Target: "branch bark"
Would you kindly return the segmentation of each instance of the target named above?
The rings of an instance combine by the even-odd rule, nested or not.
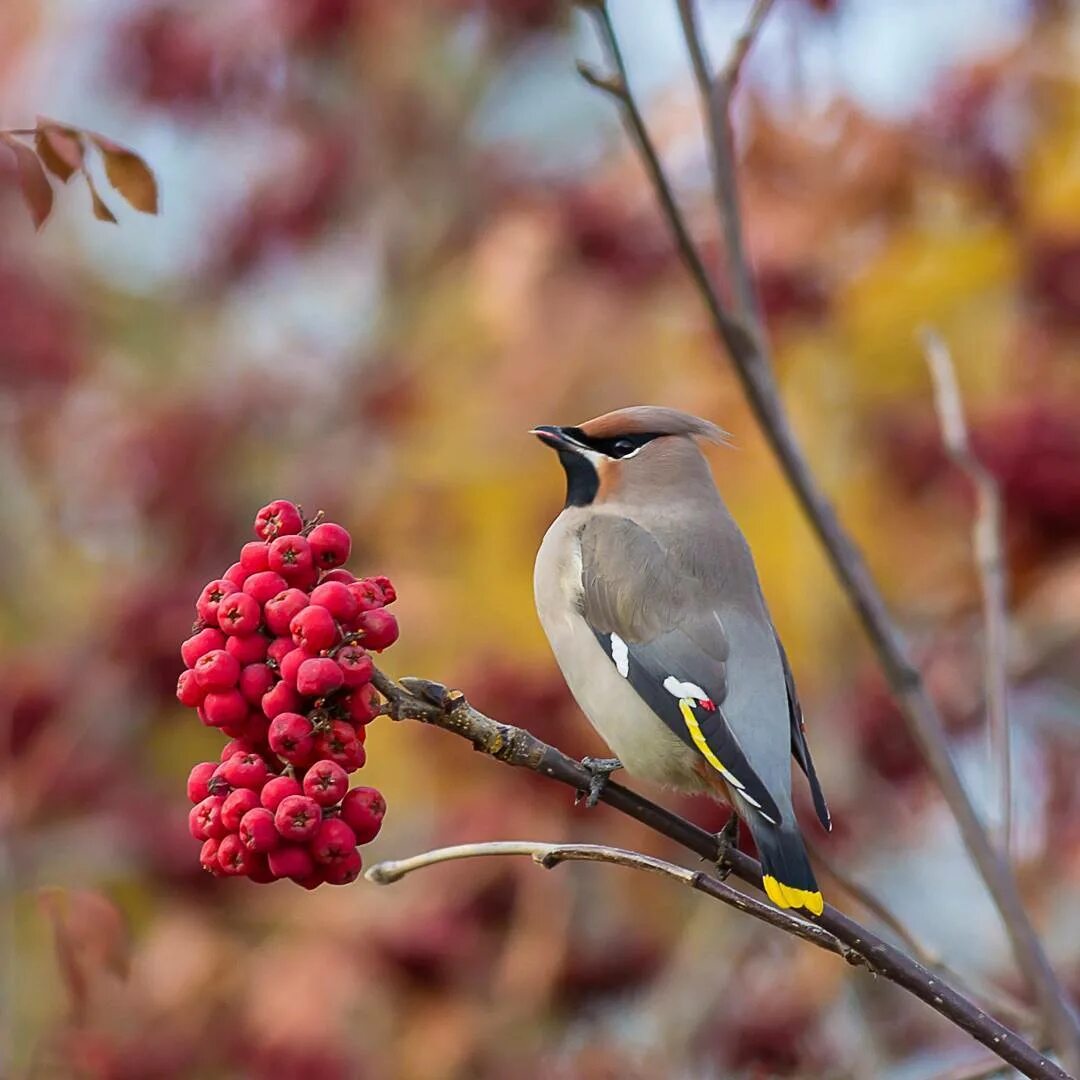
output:
[[[953,361],[947,346],[939,334],[928,328],[922,332],[923,348],[933,383],[935,404],[946,450],[950,458],[969,480],[975,493],[975,510],[972,528],[973,545],[982,599],[985,640],[984,657],[986,708],[991,736],[992,757],[997,766],[999,783],[1000,838],[999,845],[1007,861],[1012,851],[1012,772],[1007,673],[1008,629],[1006,565],[1004,551],[1002,506],[998,485],[992,473],[982,464],[971,447]]]
[[[827,903],[821,916],[806,920],[831,934],[850,953],[849,960],[859,957],[871,970],[913,994],[1027,1076],[1047,1080],[1067,1080],[1069,1075],[1011,1030],[1000,1023],[941,978]],[[591,775],[581,764],[520,728],[498,722],[473,708],[461,693],[423,679],[403,679],[396,683],[377,670],[373,682],[388,703],[387,712],[396,720],[415,719],[466,738],[477,750],[507,764],[523,768],[558,781],[579,792],[588,790]],[[642,823],[714,864],[722,856],[718,837],[615,782],[608,782],[599,796],[604,803]],[[763,889],[759,862],[734,849],[724,853],[724,868],[754,888]],[[702,881],[716,880],[703,873]]]
[[[623,123],[636,146],[684,262],[703,299],[717,336],[729,355],[753,413],[801,507],[826,552],[831,565],[869,637],[913,737],[928,764],[957,823],[964,844],[1000,914],[1020,970],[1034,994],[1056,1048],[1074,1071],[1080,1070],[1080,1024],[1029,920],[1012,872],[991,841],[953,762],[941,717],[863,559],[813,475],[792,432],[772,372],[764,326],[749,313],[738,317],[727,310],[714,288],[681,211],[630,87],[620,46],[605,0],[593,0],[588,7],[594,14],[612,74],[604,75],[588,70],[587,79],[617,101]],[[726,191],[736,185],[733,170],[719,179],[726,206],[736,205]],[[735,52],[745,54],[753,35],[743,35]],[[741,226],[729,216],[728,229]],[[741,61],[727,65],[736,74]]]

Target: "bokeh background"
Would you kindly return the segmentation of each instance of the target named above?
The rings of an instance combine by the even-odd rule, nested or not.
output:
[[[222,1077],[932,1077],[982,1056],[972,1042],[891,985],[668,883],[613,868],[486,861],[435,868],[395,886],[304,890],[205,877],[186,829],[185,774],[218,744],[172,696],[195,595],[233,560],[258,506],[276,496],[324,509],[354,531],[354,567],[394,578],[403,635],[383,665],[462,686],[477,705],[577,753],[599,750],[564,690],[531,609],[532,555],[563,499],[560,471],[526,430],[644,401],[687,407],[728,427],[736,445],[711,454],[720,487],[745,528],[795,670],[836,831],[813,836],[837,868],[877,892],[922,940],[975,983],[1024,996],[998,923],[842,597],[749,417],[610,105],[576,79],[574,59],[598,57],[587,19],[554,0],[25,0],[0,6],[0,127],[27,127],[41,113],[132,144],[157,170],[164,212],[147,218],[112,200],[118,226],[94,221],[79,181],[60,191],[54,218],[36,235],[0,152],[0,827],[3,831],[0,1050],[3,1076],[125,1078]],[[1080,14],[1054,0],[781,0],[747,67],[736,119],[746,224],[785,399],[812,464],[860,543],[918,653],[967,780],[991,823],[998,813],[981,700],[981,636],[967,489],[944,460],[916,328],[933,323],[952,347],[978,450],[1002,481],[1008,517],[1017,871],[1028,906],[1067,985],[1080,996],[1080,57]],[[449,734],[377,721],[362,779],[384,789],[391,809],[368,861],[469,839],[600,840],[686,858],[610,810],[575,808],[567,791],[478,756]],[[672,3],[611,0],[634,80],[697,235],[715,263],[719,244],[700,124]],[[746,12],[737,0],[704,0],[701,14],[718,57]],[[724,820],[713,806],[662,796],[710,828]],[[826,873],[828,898],[874,923]]]

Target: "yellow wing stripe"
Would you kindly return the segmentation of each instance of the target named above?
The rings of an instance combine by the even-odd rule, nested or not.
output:
[[[813,892],[784,885],[771,875],[763,875],[763,886],[768,897],[776,906],[784,909],[793,908],[804,908],[815,915],[821,915],[823,911],[823,897],[819,890]]]
[[[679,702],[679,708],[687,728],[695,745],[708,762],[738,789],[742,789],[744,785],[727,770],[708,743],[693,712],[693,698],[681,698]]]

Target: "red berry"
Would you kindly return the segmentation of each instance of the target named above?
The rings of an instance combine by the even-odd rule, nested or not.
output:
[[[212,762],[202,762],[195,765],[190,772],[187,783],[187,795],[192,804],[197,804],[210,795],[209,782],[218,764]]]
[[[295,689],[284,682],[280,681],[262,697],[261,708],[266,717],[271,720],[283,713],[293,712],[302,705],[301,699]]]
[[[373,578],[369,579],[382,593],[384,598],[384,602],[387,606],[396,600],[397,596],[396,590],[388,577],[381,575]]]
[[[264,611],[266,626],[271,633],[280,636],[290,634],[289,625],[294,616],[306,608],[310,601],[307,593],[297,588],[287,588],[266,601]]]
[[[359,687],[369,682],[374,673],[374,664],[369,654],[359,646],[353,645],[347,645],[337,651],[335,659],[343,673],[344,685],[351,688]]]
[[[206,585],[202,591],[196,603],[196,609],[200,619],[212,626],[217,626],[217,613],[220,602],[236,590],[236,586],[230,581],[223,579],[216,579]]]
[[[356,835],[358,844],[367,844],[379,834],[386,809],[385,799],[377,789],[368,787],[356,787],[347,792],[341,803],[341,819],[348,824]]]
[[[219,847],[219,840],[210,838],[203,843],[200,853],[200,863],[204,870],[216,876],[220,876],[222,872],[217,859],[217,855]]]
[[[223,649],[226,644],[226,637],[218,628],[206,627],[187,639],[181,646],[181,656],[187,668],[193,668],[198,660],[204,655],[215,650]]]
[[[260,792],[260,801],[262,806],[272,812],[276,810],[281,801],[289,795],[299,795],[303,793],[300,783],[294,778],[290,776],[279,776],[269,779]]]
[[[362,856],[355,849],[341,859],[326,865],[321,866],[323,880],[328,884],[337,885],[346,885],[356,880],[362,869]]]
[[[246,580],[250,575],[250,571],[246,570],[241,563],[237,562],[230,566],[223,576],[223,580],[231,582],[234,586],[236,590],[241,590]]]
[[[342,861],[356,850],[356,837],[351,828],[340,818],[332,818],[321,821],[309,845],[309,849],[317,863],[328,864]]]
[[[295,883],[310,891],[325,883],[325,878],[322,872],[325,868],[315,865],[311,874],[301,877],[297,877],[291,878]]]
[[[207,690],[217,691],[228,689],[236,685],[240,672],[240,663],[224,649],[216,649],[200,657],[193,668],[198,684]]]
[[[294,617],[290,623],[290,630],[293,640],[297,646],[306,648],[313,653],[318,653],[333,646],[338,640],[338,629],[331,614],[324,608],[317,606],[308,606]]]
[[[371,579],[363,579],[353,583],[348,587],[358,605],[358,613],[381,608],[385,605],[384,597],[380,589],[372,583]]]
[[[319,734],[315,739],[314,750],[319,757],[327,758],[337,763],[348,773],[362,766],[366,757],[364,750],[357,739],[355,731],[347,722],[335,720],[331,722],[329,729]]]
[[[260,706],[263,696],[272,688],[276,681],[276,677],[273,671],[264,663],[252,663],[244,666],[241,670],[238,682],[238,688],[243,696],[251,705]]]
[[[347,530],[334,523],[324,523],[317,526],[307,537],[316,567],[325,570],[340,566],[347,561],[351,550],[351,538]]]
[[[197,839],[204,840],[208,838],[220,839],[227,833],[220,816],[224,800],[221,796],[209,795],[192,809],[189,818],[189,824],[193,836]]]
[[[252,852],[252,867],[248,873],[248,877],[251,882],[257,884],[268,884],[273,882],[278,879],[270,872],[265,854]]]
[[[308,718],[294,712],[282,712],[273,718],[270,724],[268,739],[271,749],[282,758],[295,764],[305,764],[311,757],[314,750],[314,741],[313,726]]]
[[[346,700],[346,706],[351,721],[357,725],[365,725],[379,715],[381,704],[378,693],[370,683],[354,690]]]
[[[267,739],[270,721],[260,710],[251,710],[243,726],[243,737],[254,746],[260,749],[267,747]]]
[[[255,574],[269,569],[268,552],[268,544],[260,541],[254,541],[243,544],[240,555],[240,565],[250,573]]]
[[[343,623],[349,623],[359,614],[359,606],[356,598],[350,590],[349,586],[340,582],[327,582],[317,586],[312,592],[310,599],[312,604],[318,605],[326,608],[337,621]]]
[[[356,627],[362,634],[362,643],[365,648],[376,651],[381,651],[394,643],[400,634],[396,616],[382,608],[361,612],[356,621]]]
[[[315,762],[306,772],[303,782],[303,793],[313,799],[323,807],[333,806],[344,796],[348,789],[348,775],[339,764],[331,760],[321,760]]]
[[[322,810],[312,798],[302,795],[292,795],[283,799],[274,814],[275,827],[281,836],[287,840],[298,842],[306,841],[313,837],[322,819]]]
[[[279,665],[279,673],[282,680],[294,689],[297,685],[297,676],[300,666],[307,660],[311,658],[313,654],[304,648],[299,648],[294,645],[293,649],[282,659]]]
[[[303,537],[290,535],[281,537],[272,543],[269,550],[269,563],[271,570],[275,571],[291,582],[298,578],[311,572],[314,567],[313,556],[308,540]]]
[[[267,854],[267,862],[270,872],[277,878],[283,878],[287,877],[295,879],[305,878],[311,875],[314,869],[314,862],[308,850],[303,846],[296,844],[281,844]]]
[[[258,628],[261,616],[261,609],[254,598],[244,592],[234,592],[219,603],[217,614],[219,626],[226,634],[242,636],[254,633]]]
[[[201,704],[206,694],[206,688],[200,685],[193,671],[189,669],[182,672],[178,679],[176,694],[177,700],[182,704],[189,707],[195,707]]]
[[[344,673],[335,660],[328,658],[316,657],[303,660],[298,669],[296,679],[296,689],[302,696],[321,698],[340,688],[344,682]]]
[[[248,705],[242,694],[233,688],[222,691],[212,691],[207,694],[201,707],[203,712],[204,722],[209,726],[225,728],[242,724],[248,715]]]
[[[280,636],[273,639],[268,648],[267,653],[267,659],[273,661],[279,665],[285,656],[296,648],[295,644],[286,629],[286,636]]]
[[[339,582],[346,585],[354,583],[357,579],[352,573],[342,568],[337,568],[323,573],[320,578],[320,583]]]
[[[267,778],[268,770],[265,760],[259,755],[253,752],[233,754],[222,766],[222,774],[232,787],[259,790]]]
[[[264,605],[280,593],[288,588],[285,579],[270,569],[252,574],[244,583],[243,591],[250,596],[260,605]]]
[[[221,811],[221,819],[223,824],[231,833],[239,829],[241,820],[247,812],[259,806],[259,795],[249,788],[239,788],[226,796]]]
[[[255,519],[254,531],[260,539],[267,540],[275,537],[298,533],[303,526],[303,521],[297,506],[285,500],[276,500],[260,509]]]
[[[223,764],[236,753],[248,753],[252,751],[253,747],[246,738],[238,737],[234,737],[223,747],[219,756],[219,762]]]
[[[255,865],[255,861],[252,857],[252,853],[242,842],[239,836],[235,833],[230,833],[221,840],[218,849],[217,856],[219,864],[223,872],[228,875],[246,875]]]
[[[263,807],[248,809],[241,819],[239,825],[239,835],[246,848],[254,852],[268,852],[279,845],[280,837],[275,825],[272,811]]]
[[[227,652],[231,655],[243,666],[260,662],[265,659],[270,642],[262,633],[253,633],[242,636],[229,635],[225,647]]]

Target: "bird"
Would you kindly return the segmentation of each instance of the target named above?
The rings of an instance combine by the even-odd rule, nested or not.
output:
[[[537,426],[530,432],[556,452],[566,477],[566,504],[543,538],[534,566],[534,595],[539,619],[572,696],[616,757],[585,760],[593,775],[589,802],[594,805],[610,773],[618,768],[677,791],[709,794],[735,810],[721,836],[722,850],[733,842],[739,818],[744,821],[759,851],[765,893],[776,906],[822,914],[823,900],[792,805],[792,756],[807,778],[817,818],[828,832],[831,818],[810,753],[791,668],[765,602],[751,550],[720,495],[698,440],[727,444],[727,434],[715,424],[676,409],[645,405],[611,411],[577,426]]]

